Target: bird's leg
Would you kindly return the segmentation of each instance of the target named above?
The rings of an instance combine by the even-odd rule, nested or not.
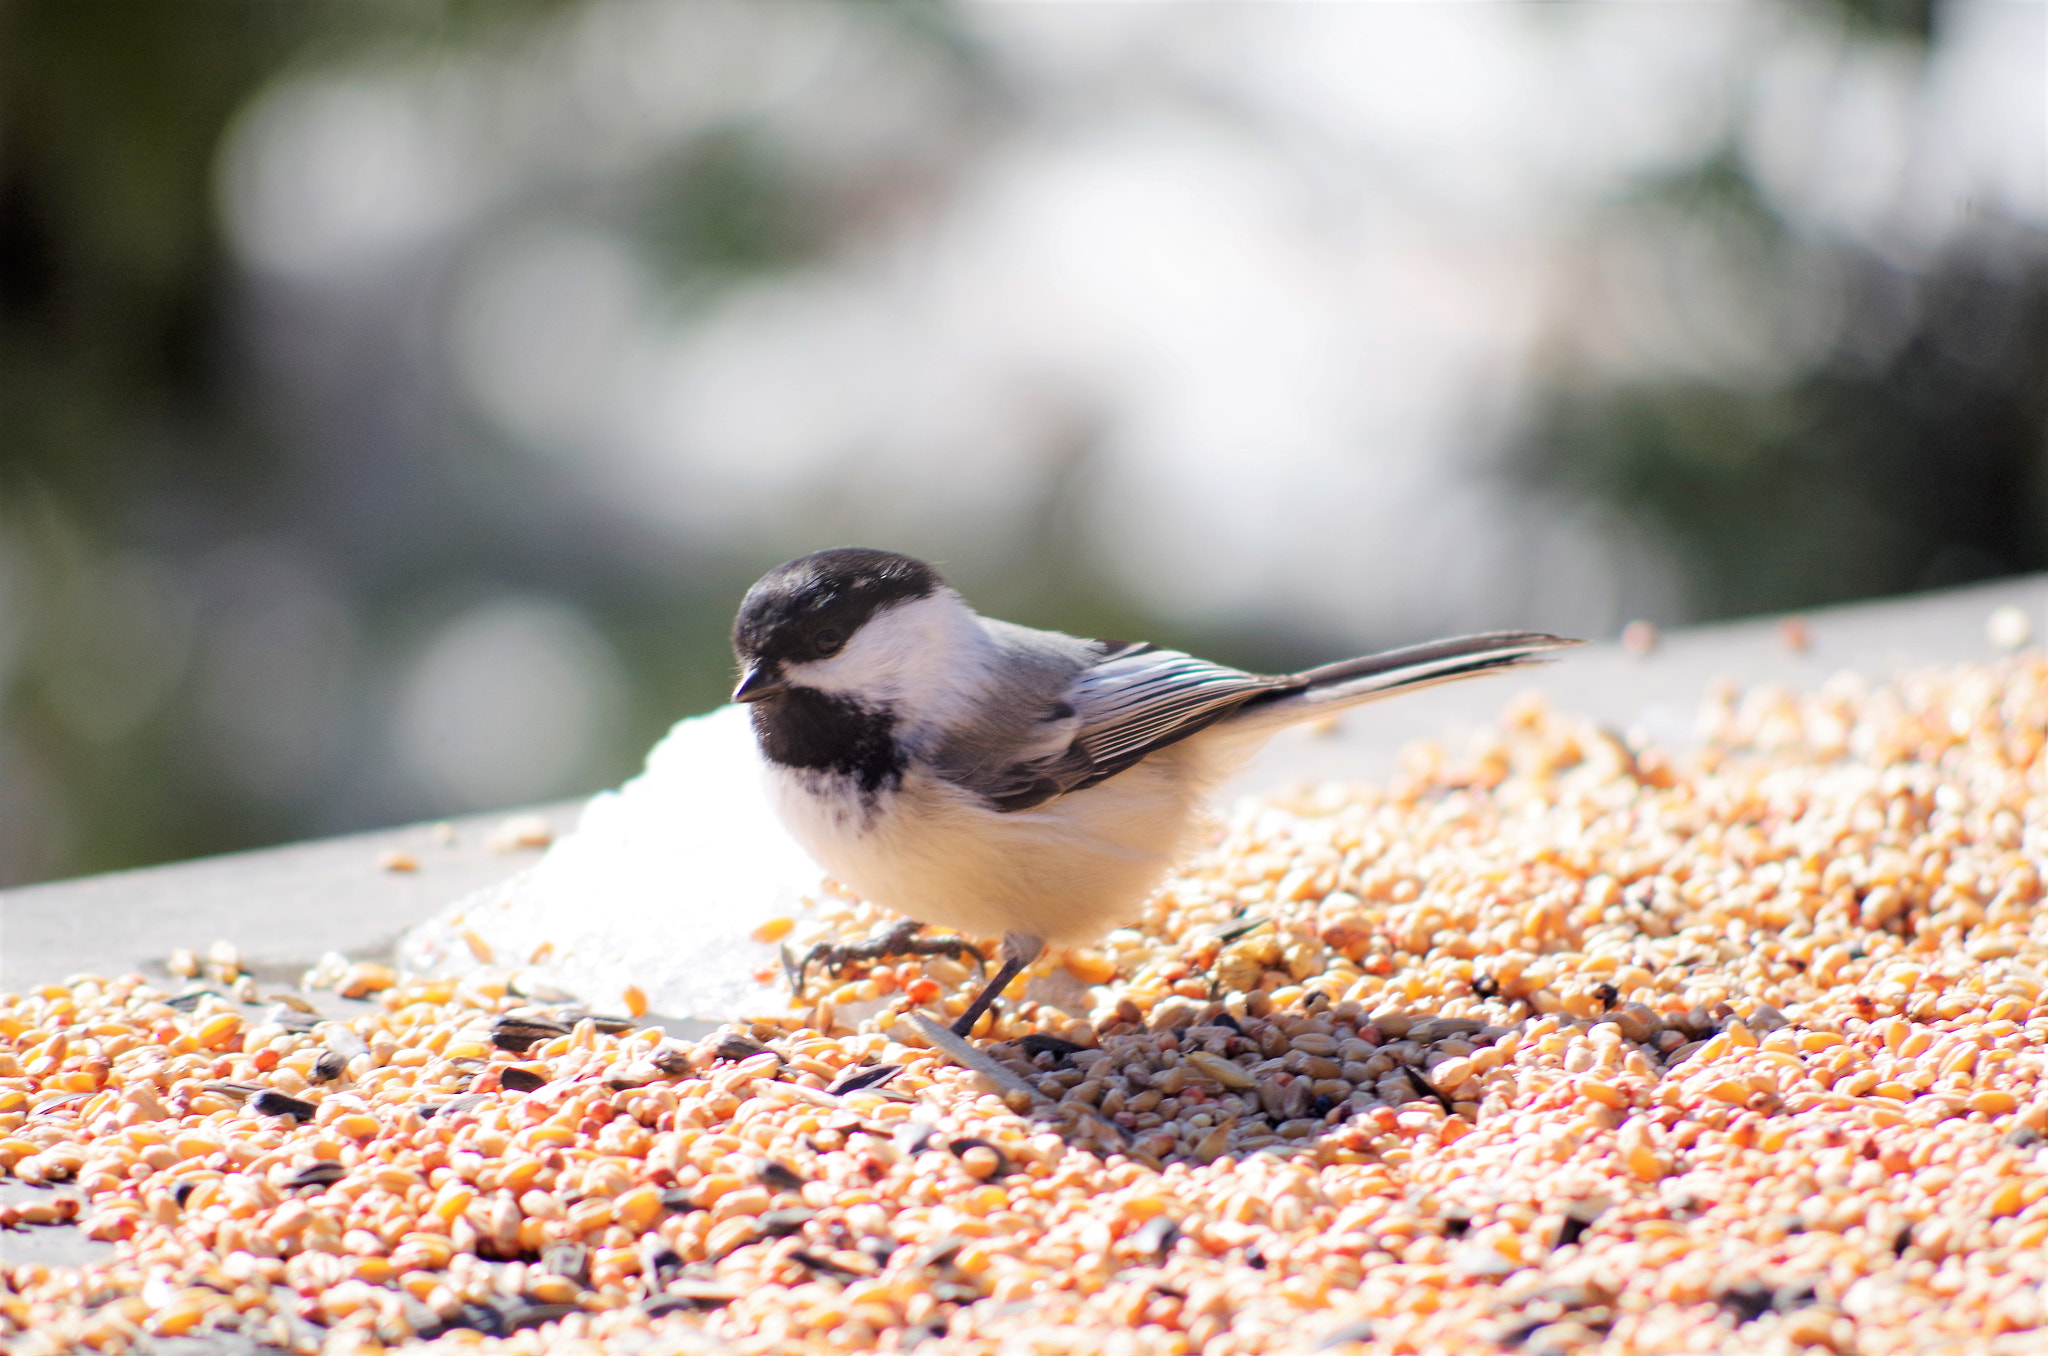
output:
[[[951,1028],[955,1034],[964,1038],[970,1034],[976,1023],[997,997],[1015,978],[1043,952],[1044,944],[1041,939],[1016,933],[1006,933],[1003,939],[1002,948],[1003,963],[997,972],[984,986],[967,1009]]]
[[[905,920],[864,942],[839,944],[821,942],[812,948],[801,961],[792,966],[787,951],[784,957],[785,970],[790,974],[793,992],[799,996],[803,995],[807,970],[815,963],[831,971],[860,961],[876,961],[891,956],[947,956],[957,960],[971,957],[980,971],[986,973],[985,958],[976,947],[958,936],[921,937],[917,935],[924,925],[913,920]]]

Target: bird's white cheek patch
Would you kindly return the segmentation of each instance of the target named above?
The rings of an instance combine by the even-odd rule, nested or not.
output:
[[[787,665],[784,672],[789,683],[849,699],[869,708],[886,705],[915,715],[917,722],[948,725],[973,716],[972,702],[984,688],[994,650],[972,611],[950,591],[885,607],[857,631],[841,652],[831,658]]]

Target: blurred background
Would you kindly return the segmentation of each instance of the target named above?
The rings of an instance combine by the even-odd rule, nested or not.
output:
[[[621,780],[671,720],[718,704],[731,678],[724,633],[739,592],[768,565],[826,544],[888,545],[932,558],[985,611],[1071,630],[1170,641],[1252,667],[1281,667],[1465,629],[1529,625],[1606,638],[1633,616],[1669,624],[1932,587],[2048,567],[2048,13],[2031,0],[1844,0],[1796,4],[981,5],[687,0],[365,0],[309,6],[262,0],[0,0],[0,884],[569,795]]]

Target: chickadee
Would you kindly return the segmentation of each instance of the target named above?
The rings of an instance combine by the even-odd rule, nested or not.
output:
[[[925,563],[893,552],[848,547],[804,556],[767,573],[746,594],[734,624],[734,646],[743,672],[732,700],[749,704],[773,802],[785,826],[825,869],[865,898],[915,920],[1003,938],[1003,963],[952,1029],[964,1037],[999,992],[1048,945],[1084,944],[1124,921],[1194,843],[1206,799],[1279,728],[1403,690],[1519,665],[1574,642],[1542,633],[1496,633],[1439,641],[1286,675],[1256,675],[1150,645],[1078,638],[981,617]]]

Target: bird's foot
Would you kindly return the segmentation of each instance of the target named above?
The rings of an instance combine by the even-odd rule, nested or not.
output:
[[[993,1003],[999,994],[1043,952],[1044,944],[1039,938],[1011,932],[1003,938],[1003,963],[996,975],[990,978],[965,1011],[951,1026],[951,1032],[963,1039],[970,1035],[980,1017]]]
[[[782,960],[794,994],[804,996],[807,972],[814,965],[832,974],[859,963],[871,963],[894,956],[920,957],[943,956],[956,960],[972,960],[980,974],[987,975],[986,959],[978,948],[959,936],[919,936],[924,924],[906,920],[865,941],[854,943],[818,943],[799,961],[784,947]]]

